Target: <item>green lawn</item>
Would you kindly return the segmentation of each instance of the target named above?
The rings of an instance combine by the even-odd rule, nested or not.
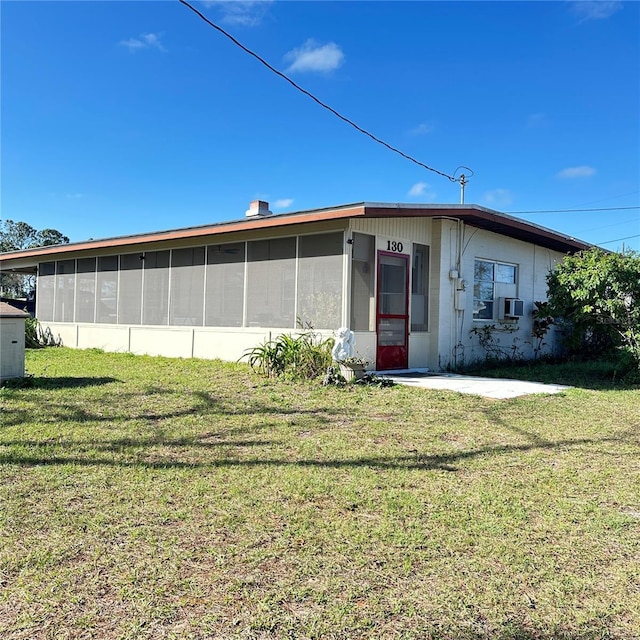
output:
[[[398,386],[386,389],[359,387],[336,388],[261,379],[243,365],[54,349],[27,352],[28,385],[0,389],[0,636],[3,640],[53,638],[294,638],[591,639],[640,637],[640,392],[636,389],[577,388],[560,395],[527,397],[504,401]]]

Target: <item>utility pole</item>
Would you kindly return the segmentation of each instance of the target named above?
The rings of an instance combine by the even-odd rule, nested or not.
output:
[[[464,192],[467,181],[464,173],[462,174],[461,174],[458,180],[460,184],[461,190],[461,197],[460,204],[464,204]]]

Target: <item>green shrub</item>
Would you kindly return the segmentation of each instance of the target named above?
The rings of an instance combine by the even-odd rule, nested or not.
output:
[[[333,338],[324,338],[310,329],[296,336],[289,334],[281,334],[274,339],[270,339],[246,351],[241,359],[246,358],[253,369],[258,372],[269,377],[277,377],[284,376],[291,379],[313,379],[324,374],[327,368],[332,362],[331,350],[334,343]]]
[[[587,354],[598,357],[602,354],[624,352],[631,358],[640,371],[640,254],[632,251],[623,254],[610,252],[597,248],[565,257],[547,277],[549,300],[549,314],[561,319],[561,327],[564,331],[570,353]]]
[[[55,338],[49,328],[45,329],[44,330],[36,318],[28,318],[25,322],[25,348],[41,348],[53,346],[61,346],[61,341]]]

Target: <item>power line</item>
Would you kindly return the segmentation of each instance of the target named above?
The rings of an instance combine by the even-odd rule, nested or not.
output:
[[[584,206],[592,204],[596,204],[596,203],[628,196],[637,194],[640,190],[635,190],[635,191],[627,193],[609,197],[599,199],[586,202],[579,203],[574,206]]]
[[[628,219],[613,223],[605,225],[601,225],[597,227],[581,230],[581,233],[591,232],[591,231],[604,229],[605,228],[609,228],[612,226],[621,226],[621,225],[636,221],[638,219],[634,218],[632,219]]]
[[[609,244],[617,242],[626,240],[640,237],[640,234],[635,234],[637,235],[634,235],[609,241],[596,243],[600,245]]]
[[[289,83],[296,89],[310,98],[319,105],[363,134],[395,153],[425,169],[448,179],[452,182],[458,182],[460,179],[440,171],[423,163],[380,139],[368,131],[362,128],[354,122],[341,114],[308,91],[300,86],[286,75],[275,68],[264,59],[241,43],[222,28],[209,19],[185,0],[179,0],[179,2],[187,7],[191,10],[210,26],[232,41],[237,46],[257,60],[271,71]]]
[[[640,209],[640,206],[629,206],[627,207],[597,208],[583,209],[572,209],[550,210],[539,210],[523,211],[507,212],[510,214],[527,214],[550,213],[582,212],[609,211],[625,210],[629,210]]]

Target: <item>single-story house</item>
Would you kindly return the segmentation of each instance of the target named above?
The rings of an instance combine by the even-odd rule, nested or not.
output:
[[[514,346],[522,356],[533,356],[532,321],[534,302],[546,299],[546,275],[564,255],[589,248],[589,244],[497,211],[473,205],[360,203],[272,216],[267,202],[253,201],[244,218],[231,222],[37,248],[0,254],[0,269],[37,274],[36,318],[68,347],[183,357],[235,359],[268,337],[309,325],[325,336],[346,325],[355,333],[357,354],[371,361],[371,367],[381,371],[414,368],[444,369],[484,358],[476,329],[493,325],[503,333],[501,344]]]

